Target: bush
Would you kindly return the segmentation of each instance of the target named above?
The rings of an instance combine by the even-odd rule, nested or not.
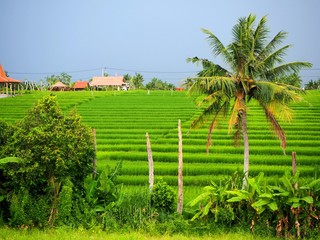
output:
[[[155,184],[152,190],[151,195],[151,206],[157,210],[161,212],[171,213],[174,211],[175,201],[175,194],[173,190],[167,183],[162,180],[159,181],[159,182]]]
[[[84,194],[84,180],[92,171],[92,163],[95,153],[92,132],[89,128],[82,124],[80,116],[73,110],[66,117],[58,105],[55,96],[50,95],[37,102],[24,119],[16,124],[12,134],[12,128],[0,121],[0,129],[6,132],[1,132],[0,139],[1,144],[6,144],[0,147],[0,155],[20,160],[13,163],[8,163],[1,167],[0,176],[3,177],[0,186],[0,190],[6,195],[5,199],[10,205],[9,209],[4,209],[3,216],[10,216],[10,224],[18,226],[25,225],[42,224],[49,221],[51,224],[58,218],[57,214],[59,209],[62,222],[67,223],[71,216],[72,194],[74,192],[78,193],[78,197]],[[48,204],[42,208],[49,212],[39,214],[46,219],[39,219],[39,216],[26,208],[27,205],[33,203],[37,205],[36,200],[41,199]],[[25,195],[21,193],[23,188]],[[50,208],[46,209],[49,204]]]
[[[67,180],[63,186],[61,191],[60,192],[59,196],[58,209],[58,214],[59,222],[62,224],[68,225],[71,224],[72,212],[72,203],[73,185],[71,181],[69,180]]]

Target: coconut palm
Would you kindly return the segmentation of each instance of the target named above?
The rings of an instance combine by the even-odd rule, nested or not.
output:
[[[283,58],[290,45],[286,45],[278,48],[288,33],[281,31],[277,34],[268,42],[268,37],[269,31],[266,24],[267,20],[266,17],[262,17],[260,21],[256,24],[256,16],[251,14],[247,17],[239,18],[238,23],[232,28],[233,40],[229,45],[225,46],[211,31],[205,29],[201,29],[207,36],[212,52],[216,56],[221,56],[229,68],[224,68],[207,60],[197,58],[187,59],[190,61],[203,64],[204,69],[194,79],[194,83],[189,90],[189,94],[197,93],[203,95],[199,104],[206,104],[204,110],[191,124],[191,128],[195,128],[201,125],[206,121],[210,119],[211,122],[209,127],[207,143],[207,153],[211,143],[211,134],[220,114],[225,116],[230,113],[228,132],[234,131],[236,143],[242,134],[244,147],[244,175],[243,188],[247,188],[247,181],[249,170],[249,144],[247,130],[247,103],[253,100],[257,101],[264,111],[267,119],[270,123],[277,137],[280,139],[282,148],[285,149],[286,145],[286,138],[285,133],[277,120],[279,118],[290,119],[291,113],[288,103],[301,100],[300,93],[301,89],[294,86],[272,82],[269,80],[289,74],[296,73],[302,68],[313,66],[307,62],[293,62],[285,63]]]

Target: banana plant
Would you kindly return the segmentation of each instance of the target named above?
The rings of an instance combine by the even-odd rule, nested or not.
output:
[[[190,202],[189,201],[188,206],[192,207],[199,203],[201,204],[199,211],[195,214],[191,220],[193,221],[198,218],[202,218],[208,215],[211,211],[214,215],[215,222],[217,222],[219,218],[219,212],[220,208],[224,201],[225,196],[226,198],[225,192],[226,190],[224,186],[215,184],[216,183],[212,182],[211,186],[208,186],[204,187],[204,192],[201,194],[196,198]]]
[[[121,190],[123,185],[117,185],[115,182],[117,176],[121,170],[122,162],[119,162],[113,171],[111,171],[107,168],[100,173],[99,177],[95,180],[91,179],[87,179],[85,183],[87,201],[92,205],[95,212],[106,212],[110,210],[120,203],[122,199]]]
[[[301,237],[300,226],[301,214],[305,214],[308,210],[310,205],[314,202],[313,198],[310,194],[310,186],[299,186],[299,171],[295,176],[291,176],[287,173],[282,177],[280,179],[280,183],[276,186],[268,185],[265,193],[259,193],[255,202],[251,205],[260,216],[267,208],[277,219],[277,224],[276,231],[280,237],[284,231],[286,237],[288,233],[291,228],[294,227],[296,231],[296,236]]]
[[[204,187],[204,192],[198,196],[198,197],[191,201],[187,204],[189,207],[193,207],[198,204],[200,207],[196,214],[193,216],[192,221],[196,219],[201,218],[208,217],[209,214],[213,214],[215,222],[226,220],[228,222],[235,220],[235,214],[233,209],[231,205],[227,201],[228,197],[228,193],[227,193],[229,189],[234,189],[241,188],[242,184],[243,174],[237,171],[234,174],[220,182],[219,185],[213,182],[212,182],[210,186]]]
[[[227,200],[227,202],[232,203],[234,203],[244,201],[250,204],[251,205],[255,200],[257,194],[261,194],[264,193],[265,189],[264,173],[261,172],[256,178],[249,178],[248,180],[249,186],[247,190],[239,189],[237,189],[226,191],[226,193],[234,196]]]

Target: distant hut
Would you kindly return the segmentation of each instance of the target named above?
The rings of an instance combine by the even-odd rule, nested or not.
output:
[[[75,91],[84,90],[89,87],[89,83],[85,81],[79,81],[75,83],[73,88]]]
[[[124,89],[127,90],[127,84],[126,84],[123,76],[109,76],[107,77],[93,77],[92,81],[90,84],[90,86],[96,89],[101,88],[106,88],[108,87],[117,88],[118,92],[120,89]]]
[[[6,95],[9,95],[9,90],[10,88],[10,93],[11,95],[15,94],[15,91],[16,89],[19,90],[19,87],[22,82],[21,80],[17,80],[6,76],[5,71],[3,69],[1,63],[0,65],[0,85],[5,86],[6,91]]]
[[[51,86],[51,91],[63,91],[67,89],[68,87],[68,86],[59,81],[60,82],[58,82]]]

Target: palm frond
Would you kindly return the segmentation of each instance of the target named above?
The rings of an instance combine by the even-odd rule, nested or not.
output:
[[[274,68],[275,64],[277,64],[283,62],[283,58],[286,54],[287,49],[291,46],[289,45],[287,45],[267,55],[256,64],[256,68],[258,71],[258,73],[262,71],[262,72],[269,71]]]
[[[216,113],[213,119],[210,124],[208,131],[207,141],[206,146],[206,153],[209,154],[209,149],[211,145],[211,135],[213,130],[217,123],[217,118],[219,114],[219,112],[216,112]]]
[[[292,102],[298,102],[302,100],[301,93],[303,93],[303,90],[299,88],[289,85],[280,83],[276,83],[264,81],[257,81],[256,84],[257,87],[253,89],[251,93],[250,92],[250,97],[254,98],[255,99],[261,104],[269,105],[271,102],[275,101],[276,103],[283,104],[288,104]]]
[[[201,113],[197,118],[193,120],[190,126],[190,129],[196,129],[198,128],[208,121],[208,120],[214,113],[218,112],[221,107],[221,99],[219,98],[216,99],[211,101],[211,102]],[[204,101],[203,99],[202,101]]]
[[[275,101],[271,101],[269,104],[268,108],[271,113],[275,116],[281,120],[290,121],[291,121],[293,114],[293,113],[292,109],[287,106],[289,105],[279,102]]]
[[[312,67],[312,64],[308,62],[289,62],[275,67],[272,69],[266,72],[266,76],[268,76],[268,78],[273,77],[275,78],[280,76],[288,74],[293,72],[297,72],[303,68],[308,68]]]
[[[228,101],[225,101],[218,110],[215,114],[213,119],[210,124],[208,131],[207,141],[206,146],[206,153],[209,154],[209,149],[211,145],[211,138],[212,132],[214,128],[217,123],[217,118],[225,107],[225,105],[228,105],[229,104]]]
[[[282,128],[278,122],[275,117],[272,113],[267,106],[263,105],[261,105],[265,112],[266,118],[268,119],[271,124],[271,126],[274,131],[276,135],[279,139],[281,142],[281,146],[283,150],[286,148],[286,138],[284,130]]]
[[[193,78],[195,82],[194,83],[190,88],[188,92],[188,95],[197,94],[211,94],[215,92],[223,91],[223,93],[227,96],[232,96],[235,90],[235,80],[230,77],[215,76],[211,77],[197,77]]]
[[[212,32],[206,29],[201,29],[203,33],[207,34],[208,36],[207,38],[209,42],[212,52],[215,56],[221,55],[227,63],[228,62],[231,60],[231,59],[227,50],[223,44],[219,39],[219,38],[215,36]]]
[[[281,44],[286,37],[288,33],[283,31],[279,31],[274,37],[259,53],[256,60],[261,61],[264,59],[273,52],[277,48],[279,44]]]
[[[266,24],[267,22],[267,17],[265,16],[263,17],[262,17],[257,26],[254,33],[254,42],[252,52],[253,52],[255,56],[261,52],[264,48],[265,44],[265,42],[268,36],[269,30]]]

